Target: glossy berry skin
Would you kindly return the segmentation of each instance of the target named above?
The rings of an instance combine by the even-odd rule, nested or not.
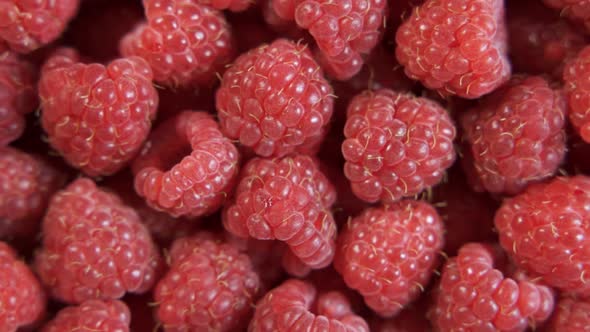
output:
[[[13,50],[22,53],[27,53],[39,48],[57,39],[65,29],[69,21],[73,18],[77,11],[80,0],[27,1],[25,0],[0,0],[0,47],[4,43]]]
[[[586,32],[590,32],[590,3],[586,0],[542,0],[548,7],[553,8],[559,10],[560,16],[565,17],[574,22],[582,24],[585,28]]]
[[[74,167],[91,176],[110,175],[124,167],[137,154],[148,134],[157,110],[158,96],[152,84],[152,71],[144,60],[138,57],[116,59],[106,66],[99,64],[84,64],[79,62],[77,54],[72,49],[61,49],[44,64],[39,85],[39,91],[42,107],[41,123],[48,136],[49,143]]]
[[[257,0],[197,0],[196,2],[200,4],[212,7],[218,10],[229,10],[235,12],[240,12],[248,9],[251,5],[255,4]]]
[[[434,301],[429,313],[429,317],[436,331],[442,332],[449,331],[479,332],[486,331],[525,331],[529,322],[534,325],[542,322],[548,318],[553,309],[554,301],[552,292],[550,288],[524,280],[517,280],[507,277],[499,270],[494,268],[494,256],[490,247],[477,243],[470,243],[463,246],[459,251],[458,256],[449,259],[442,270],[441,280],[435,291]]]
[[[566,101],[561,91],[553,89],[546,80],[539,76],[527,77],[514,76],[509,83],[491,94],[476,107],[462,115],[463,138],[467,146],[467,167],[473,167],[479,183],[477,186],[491,193],[515,194],[521,191],[531,182],[538,181],[553,175],[563,160],[566,149]]]
[[[152,133],[142,152],[134,162],[132,166],[135,176],[135,190],[140,196],[145,198],[149,206],[157,210],[165,212],[174,217],[184,216],[196,217],[212,213],[219,209],[233,187],[237,175],[238,151],[229,139],[223,136],[212,116],[203,112],[184,111],[163,123]],[[177,159],[182,159],[178,163],[172,164]]]
[[[407,304],[416,299],[427,284],[436,266],[439,251],[441,250],[444,242],[443,224],[435,209],[429,203],[412,200],[405,200],[386,207],[369,208],[348,222],[339,237],[334,265],[348,286],[363,295],[365,302],[373,311],[384,317],[391,317],[399,313]]]
[[[585,296],[590,295],[590,287],[585,278],[590,272],[590,226],[586,221],[590,216],[588,209],[590,202],[590,178],[581,175],[572,177],[558,177],[546,183],[530,185],[523,193],[505,201],[496,213],[495,224],[500,237],[500,243],[514,261],[532,277],[537,277],[548,285],[564,291]]]
[[[243,168],[239,183],[234,194],[235,198],[227,207],[223,214],[223,223],[226,230],[235,235],[243,237],[251,237],[262,240],[278,240],[286,243],[294,255],[311,268],[322,268],[328,266],[333,259],[335,248],[336,225],[330,210],[337,196],[333,186],[319,169],[315,161],[307,156],[295,155],[289,157],[273,159],[265,159],[255,158],[248,162]]]
[[[586,47],[580,51],[576,57],[566,64],[563,74],[564,85],[569,107],[569,119],[574,128],[579,135],[586,143],[590,142],[590,115],[587,110],[590,106],[589,90],[585,79],[590,72],[590,67],[588,64],[590,61],[590,47]]]
[[[241,252],[234,246],[219,240],[209,233],[199,233],[193,236],[176,240],[172,246],[170,253],[171,266],[166,275],[159,281],[154,293],[155,300],[158,305],[156,315],[166,332],[194,331],[234,331],[245,326],[252,314],[253,303],[260,288],[260,280],[252,265],[249,257]]]
[[[331,87],[324,77],[322,71],[304,44],[297,44],[284,39],[279,39],[270,44],[266,44],[242,54],[224,74],[216,96],[216,106],[222,130],[228,138],[239,140],[240,144],[254,151],[257,155],[265,157],[280,157],[296,151],[304,151],[312,149],[324,135],[333,110],[334,98]]]
[[[73,306],[67,307],[59,311],[54,319],[47,323],[40,332],[55,332],[82,331],[105,332],[126,332],[130,331],[129,326],[131,319],[131,315],[129,309],[125,303],[117,300],[88,300],[77,306]]]
[[[93,181],[81,177],[53,196],[42,224],[42,246],[35,258],[35,267],[42,281],[54,298],[66,303],[77,304],[93,299],[120,299],[126,292],[143,293],[151,289],[155,282],[159,269],[160,258],[147,230],[133,210],[123,205],[116,195],[97,188]]]
[[[555,310],[552,316],[551,322],[546,330],[548,332],[584,332],[590,330],[590,300],[586,299],[578,299],[571,297],[563,297],[556,303]]]
[[[250,323],[248,332],[294,332],[298,331],[353,332],[368,332],[369,328],[364,319],[353,312],[347,299],[340,292],[331,292],[322,294],[316,299],[316,290],[312,284],[296,279],[289,279],[267,293],[257,304],[254,316]],[[316,302],[316,310],[311,306]]]
[[[398,29],[396,35],[396,58],[405,68],[405,72],[410,78],[421,81],[423,85],[438,92],[442,95],[456,95],[463,98],[475,99],[489,93],[508,80],[511,70],[507,55],[506,28],[504,24],[504,0],[469,0],[465,1],[447,0],[429,0],[420,6],[415,7],[410,16]]]
[[[7,332],[15,332],[21,328],[36,322],[42,318],[45,313],[46,299],[45,294],[41,285],[27,265],[18,259],[16,251],[4,242],[0,242],[0,330]]]
[[[368,202],[381,201],[387,203],[396,201],[404,197],[410,197],[440,182],[446,169],[451,166],[455,159],[453,143],[456,133],[455,127],[448,113],[438,104],[427,99],[386,89],[376,91],[368,90],[354,97],[348,107],[346,124],[344,128],[344,134],[346,138],[342,144],[342,153],[345,159],[344,173],[351,183],[352,190],[357,197]]]
[[[171,87],[204,85],[213,82],[216,72],[221,72],[226,64],[231,61],[234,49],[230,28],[222,14],[216,10],[192,0],[143,0],[147,22],[139,25],[122,39],[120,43],[120,52],[126,56],[140,56],[148,62],[154,72],[154,80],[160,83]]]

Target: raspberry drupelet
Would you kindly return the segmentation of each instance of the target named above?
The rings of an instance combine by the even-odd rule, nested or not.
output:
[[[459,251],[458,256],[449,259],[443,268],[440,282],[435,290],[434,300],[429,315],[435,330],[440,332],[453,331],[478,332],[485,331],[508,331],[512,332],[525,331],[529,323],[534,324],[545,321],[553,311],[554,301],[551,288],[524,280],[518,280],[504,276],[502,272],[494,267],[495,261],[494,253],[490,247],[477,243],[470,243],[463,246]]]
[[[0,330],[4,332],[14,332],[39,321],[45,313],[46,299],[43,289],[39,282],[26,264],[18,260],[16,251],[4,242],[0,242]]]
[[[468,0],[464,1],[448,0],[428,0],[423,4],[414,8],[409,18],[401,25],[396,34],[396,58],[405,68],[405,72],[410,78],[421,81],[426,87],[437,91],[442,95],[456,95],[463,98],[475,99],[491,92],[510,78],[511,69],[507,54],[507,34],[504,19],[504,0]]]
[[[184,111],[163,123],[152,132],[142,152],[134,162],[132,166],[135,177],[135,190],[140,196],[145,198],[149,206],[157,210],[165,212],[174,217],[184,216],[195,217],[211,214],[219,209],[233,188],[238,171],[238,151],[229,139],[223,136],[212,116],[204,112]]]
[[[129,326],[131,319],[131,315],[129,309],[125,303],[117,300],[108,300],[104,301],[98,300],[88,300],[77,306],[69,306],[59,311],[53,320],[45,324],[41,332],[63,332],[82,331],[105,332],[130,332]]]
[[[39,87],[42,109],[41,122],[50,143],[73,167],[80,169],[89,176],[110,175],[124,167],[139,151],[150,130],[152,121],[155,117],[158,103],[158,95],[152,84],[152,71],[146,62],[138,57],[116,59],[106,66],[97,63],[87,64],[79,62],[77,53],[71,49],[60,49],[43,65]]]
[[[569,108],[569,119],[575,130],[586,143],[590,143],[590,111],[590,89],[587,83],[587,78],[590,73],[590,45],[581,50],[576,57],[566,64],[563,74],[563,80]]]
[[[572,297],[562,297],[556,304],[554,313],[553,313],[550,324],[546,329],[547,332],[577,332],[588,331],[590,324],[590,299],[579,299]]]
[[[368,90],[358,95],[350,102],[347,112],[347,120],[344,129],[345,140],[342,144],[342,153],[346,161],[344,168],[345,175],[350,180],[352,189],[356,196],[367,202],[381,201],[387,203],[396,201],[404,197],[410,197],[440,182],[446,169],[451,166],[455,159],[453,141],[457,132],[448,113],[437,103],[428,99],[386,89],[381,89],[376,91]]]
[[[142,293],[149,291],[156,281],[161,262],[158,250],[153,243],[148,231],[140,221],[135,211],[124,205],[116,195],[99,189],[92,180],[80,178],[53,196],[42,224],[42,246],[35,258],[35,267],[42,281],[54,298],[66,303],[77,304],[93,299],[119,299],[127,292]]]
[[[246,326],[252,314],[253,306],[260,288],[260,280],[252,265],[249,257],[241,252],[232,244],[223,242],[210,233],[199,233],[193,236],[176,240],[172,246],[170,253],[170,269],[167,273],[158,283],[154,292],[155,301],[158,306],[155,314],[166,332],[195,331],[235,331]]]
[[[475,179],[471,179],[477,190],[482,189],[492,193],[515,194],[523,190],[530,183],[552,176],[563,160],[566,152],[566,101],[561,90],[554,90],[546,80],[539,76],[528,77],[514,76],[510,82],[483,99],[479,105],[462,115],[463,136],[466,146],[464,165],[474,169]]]
[[[281,157],[293,152],[312,150],[325,134],[333,111],[334,96],[330,85],[323,75],[322,71],[311,55],[306,45],[294,43],[284,39],[279,39],[270,44],[266,44],[242,54],[224,74],[216,96],[216,106],[222,129],[225,135],[232,139],[236,139],[244,146],[254,151],[257,155],[265,157]]]
[[[337,250],[334,265],[348,286],[363,295],[365,302],[373,311],[384,317],[391,317],[397,314],[408,304],[417,298],[427,285],[436,266],[438,255],[443,245],[443,224],[435,209],[429,203],[412,200],[405,200],[389,206],[370,208],[348,222],[338,238]]]
[[[210,7],[191,0],[144,0],[145,14],[147,18],[147,22],[140,24],[131,32],[121,39],[120,46],[121,53],[126,56],[140,56],[148,62],[154,72],[154,80],[162,84],[173,87],[207,85],[213,82],[217,72],[222,72],[226,64],[231,61],[234,51],[231,30],[222,13]]]
[[[296,155],[277,159],[266,159],[254,158],[245,165],[240,176],[240,182],[236,189],[234,200],[228,205],[223,214],[223,223],[226,230],[235,235],[243,237],[251,237],[262,240],[278,240],[286,243],[293,254],[307,266],[316,269],[328,266],[333,259],[335,248],[336,226],[330,210],[336,199],[335,189],[318,167],[315,160],[307,156]]]
[[[369,328],[364,319],[353,312],[348,299],[338,292],[329,292],[317,296],[315,287],[310,283],[295,279],[289,279],[270,291],[257,303],[255,313],[248,328],[248,332],[281,332],[314,331],[334,332],[338,331],[353,332],[368,332]]]
[[[590,32],[590,2],[586,0],[542,0],[548,7],[553,8],[559,10],[560,16],[565,17],[573,22],[578,23],[584,26],[587,33]]]

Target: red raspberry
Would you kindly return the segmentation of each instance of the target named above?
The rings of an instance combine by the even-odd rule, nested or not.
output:
[[[383,208],[369,208],[348,223],[339,237],[334,265],[350,288],[355,289],[364,296],[365,302],[370,308],[383,317],[390,317],[395,315],[409,303],[417,298],[428,282],[436,266],[438,253],[443,247],[443,224],[435,209],[425,202],[409,200],[405,200]]]
[[[278,240],[286,243],[294,255],[311,268],[323,268],[330,264],[334,255],[336,225],[329,210],[336,198],[336,192],[331,184],[318,168],[316,162],[308,156],[296,155],[279,159],[266,159],[254,158],[244,166],[233,202],[229,204],[223,214],[223,224],[230,233],[243,237],[251,237],[263,240]]]
[[[573,126],[585,142],[590,143],[590,115],[587,110],[590,108],[590,88],[587,87],[585,77],[590,74],[590,66],[587,65],[590,60],[590,46],[582,49],[574,59],[566,64],[563,75],[564,85],[569,107],[569,118]]]
[[[62,49],[45,63],[39,84],[39,91],[43,110],[41,120],[51,145],[60,152],[71,165],[91,176],[110,175],[121,169],[136,155],[148,134],[157,110],[158,96],[151,82],[152,73],[146,62],[138,57],[125,58],[114,60],[107,67],[100,64],[85,64],[78,62],[77,55],[72,49]]]
[[[279,157],[289,154],[297,149],[308,150],[325,134],[325,128],[332,114],[334,98],[331,87],[324,77],[320,68],[304,45],[299,45],[284,39],[279,39],[268,45],[266,44],[241,55],[225,73],[216,95],[216,102],[222,130],[230,138],[239,140],[241,144],[253,150],[257,155]]]
[[[46,324],[41,331],[44,332],[85,331],[108,332],[128,332],[131,319],[129,308],[122,302],[115,300],[109,300],[105,301],[97,300],[88,300],[77,306],[73,306],[67,307],[59,311],[54,319]]]
[[[45,313],[46,297],[40,284],[27,265],[17,259],[17,253],[9,246],[5,242],[0,242],[0,330],[4,332],[16,332],[20,328],[37,322]]]
[[[560,16],[566,17],[572,21],[583,24],[585,27],[587,32],[590,32],[590,2],[586,0],[542,0],[546,5],[552,8],[560,10]]]
[[[510,64],[506,54],[507,50],[506,29],[504,22],[504,0],[429,0],[415,8],[410,17],[401,25],[396,34],[396,55],[398,60],[405,68],[405,72],[409,77],[422,82],[427,88],[436,90],[443,95],[457,95],[463,98],[475,99],[489,93],[508,80],[510,76]]]
[[[79,0],[63,0],[41,1],[17,0],[0,0],[0,47],[3,41],[12,49],[21,53],[27,53],[43,46],[57,39],[65,29],[70,19],[74,17],[78,8]]]
[[[71,183],[67,188],[55,194],[52,199],[43,222],[42,248],[37,254],[35,264],[41,279],[55,298],[67,303],[80,303],[92,299],[119,299],[127,292],[142,293],[150,290],[155,282],[159,267],[159,254],[151,239],[148,231],[141,223],[135,211],[125,206],[116,195],[100,190],[90,179],[80,178]]]
[[[590,274],[590,243],[587,239],[590,235],[590,224],[584,221],[590,218],[590,178],[584,176],[558,177],[547,183],[530,185],[524,192],[513,198],[505,200],[495,216],[495,224],[499,234],[501,244],[515,262],[533,277],[539,277],[548,285],[566,291],[586,296],[590,294],[590,284],[586,279]]]
[[[347,299],[341,294],[337,292],[330,292],[319,296],[316,303],[316,290],[311,284],[295,279],[291,279],[284,282],[279,286],[267,293],[261,301],[257,304],[254,316],[250,323],[248,332],[285,332],[308,331],[320,331],[331,332],[336,331],[357,332],[370,331],[364,319],[353,312]],[[312,306],[315,302],[315,308],[312,312]]]
[[[147,22],[139,25],[122,39],[120,43],[121,53],[126,56],[136,55],[145,59],[150,65],[154,73],[154,79],[162,84],[174,87],[181,86],[203,85],[208,84],[214,79],[217,72],[221,72],[226,64],[231,61],[234,49],[230,28],[222,14],[210,7],[196,3],[192,0],[144,0],[145,13],[147,18]]]
[[[516,76],[507,84],[490,95],[479,105],[462,115],[463,138],[469,144],[467,167],[474,167],[477,178],[475,182],[479,182],[484,190],[494,193],[516,194],[522,190],[530,183],[552,176],[564,158],[566,147],[566,102],[561,91],[553,90],[542,77],[520,77]]]
[[[243,11],[247,9],[252,5],[256,3],[256,0],[196,0],[196,3],[212,7],[218,10],[223,10],[227,9],[234,12],[238,12]],[[250,33],[249,30],[246,34]]]
[[[445,265],[443,269],[440,283],[437,287],[434,299],[434,303],[429,314],[436,331],[463,331],[467,332],[494,331],[524,331],[528,325],[528,321],[541,322],[547,319],[553,310],[553,295],[550,288],[527,281],[511,279],[507,277],[499,270],[494,268],[494,254],[490,248],[484,245],[476,243],[468,243],[460,249],[457,257],[451,258]]]
[[[241,253],[232,245],[218,241],[209,233],[200,233],[189,238],[178,239],[173,245],[170,253],[171,267],[165,277],[159,281],[154,294],[158,306],[156,314],[166,332],[185,331],[233,331],[246,326],[252,312],[253,302],[259,290],[260,284],[259,278],[252,266],[249,257]]]
[[[342,145],[342,152],[346,161],[344,168],[345,175],[351,182],[352,190],[359,198],[368,202],[391,202],[417,194],[427,188],[435,185],[441,180],[445,170],[455,161],[455,152],[453,146],[456,130],[447,112],[438,104],[425,98],[420,98],[386,89],[376,91],[368,90],[357,96],[350,102],[347,112],[347,120],[344,130],[346,138]]]
[[[217,124],[211,116],[203,112],[195,112],[185,111],[161,124],[151,135],[141,154],[133,163],[133,171],[135,175],[135,191],[147,200],[148,205],[157,210],[166,212],[175,217],[183,216],[196,217],[212,213],[219,209],[233,187],[237,173],[238,153],[231,141],[222,135]],[[178,159],[182,160],[169,168]]]
[[[549,327],[546,331],[557,332],[575,332],[588,331],[590,324],[590,299],[577,299],[569,297],[563,297],[557,303]]]

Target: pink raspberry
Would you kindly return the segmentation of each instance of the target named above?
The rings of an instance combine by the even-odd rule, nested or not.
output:
[[[369,328],[364,319],[352,312],[348,299],[338,292],[331,292],[320,295],[316,300],[316,289],[309,283],[295,279],[289,279],[269,292],[258,302],[254,316],[250,323],[248,332],[285,332],[308,331],[318,331],[333,332],[337,331],[356,332],[368,332]]]
[[[177,239],[170,250],[171,268],[159,282],[154,292],[155,300],[158,305],[156,314],[165,331],[169,332],[192,331],[235,331],[246,326],[252,312],[253,302],[260,288],[260,280],[253,268],[248,256],[239,252],[235,247],[230,244],[219,241],[211,233],[199,233],[193,237]]]
[[[590,115],[587,110],[590,108],[590,88],[587,87],[585,78],[590,74],[590,66],[587,65],[590,60],[590,46],[582,49],[574,59],[566,64],[563,74],[564,85],[569,107],[569,119],[576,131],[586,143],[590,143]]]
[[[17,254],[10,246],[3,242],[0,242],[0,330],[4,332],[16,332],[20,328],[35,323],[41,319],[45,313],[46,299],[44,291],[39,282],[26,264],[17,259]]]
[[[212,7],[218,10],[229,10],[234,12],[238,12],[243,11],[247,9],[252,5],[256,3],[256,0],[197,0],[196,2],[200,4]],[[249,30],[246,34],[250,33]]]
[[[475,99],[491,92],[509,79],[511,70],[507,54],[507,35],[504,20],[504,0],[429,0],[420,6],[415,7],[410,17],[401,25],[396,34],[396,55],[398,60],[405,68],[405,72],[410,78],[421,81],[427,88],[436,90],[443,95],[457,95],[463,98]]]
[[[45,325],[41,331],[44,332],[85,331],[108,332],[130,332],[129,326],[131,319],[131,315],[128,307],[122,302],[115,300],[108,300],[104,301],[98,300],[88,300],[77,306],[72,306],[62,309],[57,313],[56,317]]]
[[[70,49],[62,49],[45,63],[39,84],[39,92],[43,110],[41,118],[42,125],[52,146],[73,166],[92,176],[113,174],[125,166],[137,154],[148,134],[157,110],[158,96],[152,84],[152,73],[147,63],[139,57],[122,58],[112,61],[107,67],[100,64],[84,64],[79,62],[76,52]]]
[[[561,91],[553,90],[547,81],[540,77],[522,77],[516,76],[506,85],[492,93],[477,106],[462,116],[463,138],[468,146],[466,165],[474,168],[477,179],[474,183],[480,183],[484,190],[494,193],[516,194],[525,188],[529,183],[549,177],[554,174],[564,158],[566,147],[566,101]]]
[[[42,247],[36,256],[36,269],[42,281],[56,299],[68,303],[76,304],[93,299],[119,299],[127,292],[142,293],[149,291],[155,283],[159,268],[160,259],[158,250],[154,245],[148,231],[141,223],[135,211],[124,205],[116,195],[97,188],[92,180],[80,178],[71,183],[67,188],[55,194],[52,199],[43,222],[42,237]]]
[[[427,203],[413,200],[405,200],[383,208],[369,208],[360,215],[350,220],[338,238],[338,244],[334,264],[348,286],[363,295],[366,303],[370,308],[383,317],[391,317],[397,314],[409,303],[416,299],[425,288],[436,266],[438,254],[443,245],[443,224],[435,209]]]
[[[361,199],[370,202],[382,201],[387,203],[415,195],[441,181],[445,170],[453,164],[455,157],[453,143],[456,133],[455,127],[447,112],[439,104],[427,99],[386,89],[376,91],[368,90],[357,96],[350,102],[347,112],[347,119],[344,131],[346,138],[342,145],[342,153],[346,161],[344,168],[345,175],[351,182],[352,191]]]
[[[440,283],[437,287],[432,308],[429,315],[436,331],[464,331],[468,332],[485,331],[525,331],[529,321],[542,322],[549,317],[553,309],[554,301],[552,292],[550,288],[527,281],[505,277],[503,273],[494,267],[494,254],[490,248],[484,245],[476,243],[469,243],[461,248],[457,256],[448,260],[443,269]]]
[[[336,198],[336,192],[331,184],[318,168],[316,163],[312,158],[300,155],[277,159],[266,159],[254,158],[244,166],[233,200],[227,207],[223,214],[223,222],[225,229],[237,236],[254,238],[262,240],[278,240],[286,243],[294,255],[311,268],[323,268],[330,264],[334,255],[336,228],[330,209]]]
[[[192,0],[143,0],[147,22],[139,25],[122,39],[120,43],[121,53],[126,56],[136,55],[145,59],[151,67],[156,81],[172,87],[184,86],[205,85],[212,82],[217,72],[223,71],[225,65],[231,61],[234,49],[230,28],[221,12]]]
[[[4,42],[12,49],[21,53],[28,53],[53,41],[59,37],[65,29],[69,21],[75,16],[79,4],[79,0],[63,0],[41,1],[15,0],[0,0],[0,46]]]
[[[590,295],[590,285],[585,278],[590,275],[590,224],[586,222],[590,216],[590,178],[581,175],[573,177],[558,177],[546,183],[530,185],[524,192],[513,198],[505,200],[495,216],[495,223],[500,239],[500,243],[515,262],[533,277],[539,277],[546,284],[564,291],[586,296]]]
[[[590,32],[590,1],[586,0],[543,0],[544,3],[551,8],[558,9],[561,17],[566,17],[572,21],[578,23],[582,24],[585,28],[586,32]]]
[[[549,332],[577,332],[586,331],[590,325],[590,299],[578,299],[571,297],[562,297],[557,303],[551,321],[547,330]]]
[[[185,111],[161,124],[151,135],[142,152],[132,165],[135,176],[135,191],[145,199],[150,207],[167,213],[174,217],[184,216],[197,217],[212,213],[219,209],[233,187],[234,181],[237,175],[238,153],[231,141],[222,135],[216,122],[211,116],[203,112],[195,112]],[[176,160],[181,160],[175,164]]]
[[[265,44],[241,55],[224,74],[216,96],[216,105],[222,129],[225,135],[251,149],[257,154],[264,157],[281,157],[298,150],[310,150],[324,135],[332,114],[334,98],[331,87],[324,77],[322,71],[305,46],[283,39],[279,39],[270,44]]]

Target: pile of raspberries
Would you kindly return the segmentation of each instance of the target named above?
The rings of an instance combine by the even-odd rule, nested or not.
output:
[[[590,332],[590,0],[0,0],[0,332],[494,332]]]

